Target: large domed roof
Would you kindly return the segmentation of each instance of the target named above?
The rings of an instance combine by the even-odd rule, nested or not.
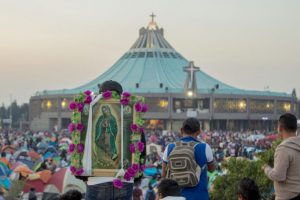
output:
[[[45,91],[37,95],[66,94],[76,94],[81,91],[88,90],[98,91],[98,84],[99,84],[107,80],[114,80],[119,82],[123,86],[124,90],[135,93],[165,93],[167,91],[171,93],[184,93],[184,82],[188,74],[182,69],[189,64],[188,60],[175,50],[165,38],[163,28],[159,28],[159,27],[152,17],[147,27],[144,27],[139,30],[139,36],[130,49],[114,64],[105,72],[95,79],[82,86],[72,89]],[[280,96],[287,96],[286,93],[264,92],[241,90],[223,83],[210,76],[201,70],[196,73],[197,88],[199,93],[210,93],[211,89],[216,85],[220,86],[216,93],[227,94],[238,94]]]

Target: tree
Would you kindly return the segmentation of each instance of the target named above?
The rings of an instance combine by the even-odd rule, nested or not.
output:
[[[213,184],[213,188],[211,194],[211,200],[231,200],[238,199],[237,194],[237,190],[238,182],[243,178],[247,177],[252,179],[256,182],[259,187],[261,195],[262,195],[262,199],[268,199],[271,193],[273,184],[265,175],[261,168],[264,163],[268,164],[273,167],[274,159],[274,155],[276,147],[280,144],[281,140],[275,142],[272,146],[272,148],[260,154],[259,157],[260,159],[256,161],[251,161],[247,159],[241,158],[230,158],[229,161],[223,163],[222,168],[227,170],[227,173],[224,175],[216,178]]]

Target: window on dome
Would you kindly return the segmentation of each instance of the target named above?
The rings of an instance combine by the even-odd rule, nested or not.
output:
[[[181,59],[183,59],[183,57],[178,53],[176,53],[176,56]]]
[[[138,53],[136,52],[132,53],[131,59],[132,58],[136,58]]]
[[[131,53],[127,53],[126,57],[124,58],[129,58],[131,55]]]
[[[163,52],[163,57],[168,58],[170,58],[169,54],[167,52]]]
[[[157,52],[154,52],[154,56],[157,57],[158,57],[157,54]]]
[[[170,54],[173,58],[177,58],[174,53],[170,53]]]
[[[153,57],[153,52],[147,52],[146,58],[147,57]]]
[[[138,57],[139,58],[143,58],[145,56],[145,52],[139,52]]]
[[[160,51],[159,53],[159,57],[162,58],[163,57]]]

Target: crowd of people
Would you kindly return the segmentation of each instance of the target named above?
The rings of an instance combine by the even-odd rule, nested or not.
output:
[[[189,118],[183,124],[181,132],[155,131],[146,130],[146,139],[148,147],[152,145],[159,148],[150,149],[147,153],[146,165],[149,169],[154,168],[154,174],[152,170],[149,176],[146,170],[143,179],[135,180],[132,194],[133,200],[176,199],[196,199],[200,196],[204,199],[209,199],[208,180],[207,172],[217,170],[218,164],[223,162],[228,157],[244,157],[248,159],[255,159],[255,154],[271,147],[272,142],[276,137],[273,132],[269,133],[261,131],[247,131],[239,132],[223,131],[201,132],[199,126],[199,122],[193,118]],[[53,173],[61,168],[68,168],[70,161],[70,156],[68,153],[68,147],[71,142],[70,134],[66,131],[58,132],[27,132],[16,131],[0,130],[0,139],[1,155],[0,162],[4,164],[10,172],[4,172],[10,175],[16,168],[16,166],[23,164],[27,166],[29,170],[37,172],[45,170],[49,170]],[[276,152],[275,163],[274,169],[266,165],[263,168],[266,174],[274,183],[276,196],[276,200],[287,199],[291,199],[296,200],[300,198],[299,194],[300,188],[299,160],[300,144],[299,139],[296,135],[297,123],[291,124],[296,119],[289,115],[282,117],[279,121],[279,137],[285,139]],[[240,200],[254,199],[252,200],[260,199],[259,189],[253,180],[245,178],[241,180],[238,186],[238,195]],[[186,161],[196,164],[194,167],[199,166],[201,173],[196,175],[200,177],[189,176],[182,178],[178,169],[172,169],[172,162],[177,164]],[[177,141],[195,143],[193,155],[195,160],[182,160],[178,159],[180,153],[188,157],[188,153],[184,152],[187,149],[177,149]],[[73,190],[65,194],[61,195],[60,199],[64,200],[69,199],[80,199],[84,196]],[[32,200],[37,199],[34,188],[31,188],[28,197]],[[4,199],[3,194],[4,190],[10,190],[5,185],[1,185],[0,199]],[[187,180],[195,179],[196,180],[192,187],[183,181],[186,177]],[[23,171],[18,178],[19,180],[28,178],[28,173]],[[190,170],[199,170],[190,166]]]

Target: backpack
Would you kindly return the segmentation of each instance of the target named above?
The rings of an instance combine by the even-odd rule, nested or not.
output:
[[[201,170],[201,168],[197,163],[195,159],[195,147],[200,143],[192,142],[184,142],[180,141],[175,143],[175,146],[168,157],[167,171],[167,175],[166,177],[176,181],[180,187],[193,187],[197,185],[199,183],[200,179],[201,171],[207,166],[205,165]]]

